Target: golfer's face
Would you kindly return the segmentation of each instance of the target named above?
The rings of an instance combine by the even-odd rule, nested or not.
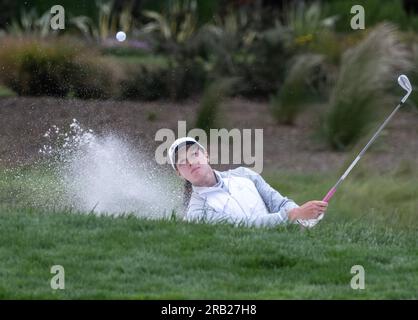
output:
[[[189,148],[182,147],[178,150],[177,155],[177,168],[181,176],[187,180],[194,184],[199,181],[206,175],[208,168],[210,171],[210,168],[206,154],[196,145],[191,145]]]

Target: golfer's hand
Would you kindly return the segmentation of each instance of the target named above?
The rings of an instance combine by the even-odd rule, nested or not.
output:
[[[289,212],[289,220],[293,221],[294,220],[299,219],[303,220],[314,219],[318,218],[318,216],[324,213],[325,213],[326,209],[327,209],[328,203],[323,201],[310,201],[297,208],[294,209]]]

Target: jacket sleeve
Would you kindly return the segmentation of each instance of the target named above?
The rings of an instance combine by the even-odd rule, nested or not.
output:
[[[226,223],[233,224],[237,226],[258,227],[273,227],[288,222],[287,215],[279,213],[280,214],[265,214],[252,217],[244,219],[234,219],[233,217],[222,212],[215,211],[214,209],[208,206],[203,207],[198,205],[189,206],[185,218],[185,220],[189,222],[219,223]]]
[[[245,219],[235,219],[230,215],[217,211],[211,207],[201,198],[192,195],[191,199],[188,206],[185,217],[185,220],[189,222],[223,223],[230,223],[238,226],[269,227],[273,227],[283,223],[287,222],[287,215],[277,214],[265,214]]]
[[[281,218],[281,222],[288,222],[288,212],[295,208],[299,207],[293,200],[283,196],[276,190],[269,185],[262,177],[262,176],[255,172],[250,169],[244,167],[240,167],[231,171],[231,174],[248,178],[253,182],[256,187],[266,206],[270,213],[277,213]]]

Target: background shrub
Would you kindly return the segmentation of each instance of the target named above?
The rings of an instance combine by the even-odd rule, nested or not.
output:
[[[167,78],[168,85],[169,97],[174,100],[182,100],[187,98],[195,94],[202,93],[203,89],[204,89],[207,77],[207,72],[206,72],[202,63],[196,60],[179,60],[172,63],[168,70],[168,80]]]
[[[389,98],[394,85],[399,74],[411,67],[410,56],[405,45],[399,41],[399,36],[395,27],[389,24],[381,24],[371,31],[365,39],[356,46],[346,51],[343,56],[337,81],[330,98],[330,102],[322,122],[322,134],[329,145],[335,149],[343,149],[355,142],[362,136],[379,117],[379,112]]]
[[[211,129],[215,128],[219,128],[219,120],[220,107],[223,101],[231,92],[233,87],[236,83],[237,79],[229,78],[225,78],[223,79],[218,79],[212,82],[205,90],[201,100],[199,108],[197,113],[197,117],[195,127],[200,128],[204,130],[209,134]]]
[[[2,71],[0,77],[4,84],[20,95],[31,95],[38,96],[42,95],[59,96],[63,96],[67,95],[71,88],[72,62],[76,53],[76,48],[64,45],[53,45],[28,39],[16,39],[8,38],[2,40],[2,45],[0,49],[0,64]]]
[[[167,98],[169,94],[167,79],[169,73],[167,68],[153,67],[148,67],[144,65],[135,67],[133,71],[129,72],[127,77],[121,84],[121,97],[124,99],[134,99],[150,101],[162,98]]]
[[[107,98],[113,96],[116,84],[121,75],[113,60],[102,58],[99,52],[93,48],[89,48],[67,39],[50,39],[49,41],[32,38],[3,38],[0,50],[0,66],[3,71],[0,75],[2,83],[20,95],[39,96],[49,96],[64,97],[70,94],[80,98]]]

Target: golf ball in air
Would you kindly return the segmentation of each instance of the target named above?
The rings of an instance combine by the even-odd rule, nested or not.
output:
[[[119,31],[118,33],[117,31],[116,38],[119,42],[123,42],[126,38],[126,36],[125,32],[121,31]]]

